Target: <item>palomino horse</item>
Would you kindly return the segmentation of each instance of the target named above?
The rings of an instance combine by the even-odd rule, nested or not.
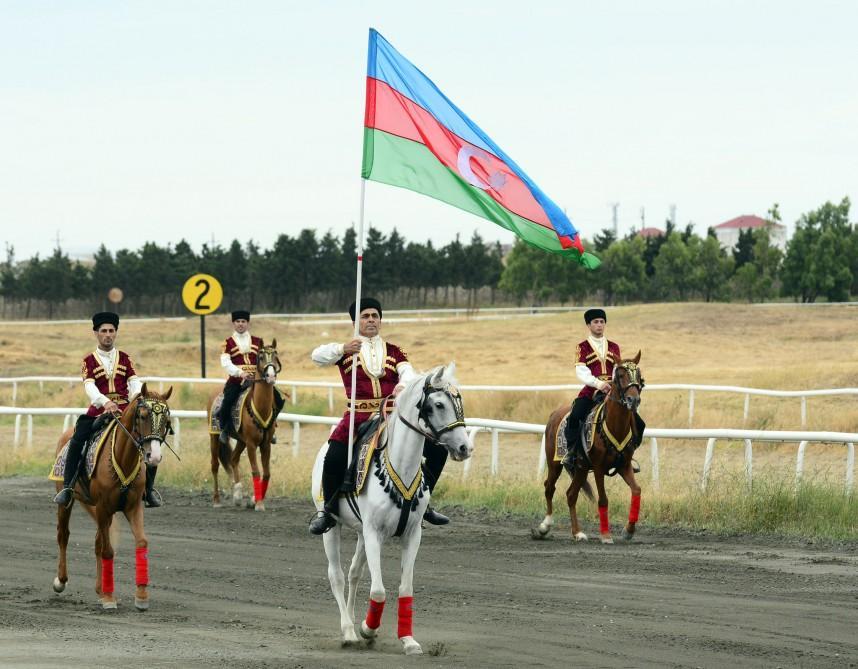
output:
[[[357,496],[352,493],[340,496],[337,514],[340,522],[322,537],[328,561],[328,577],[339,608],[341,628],[345,644],[359,641],[355,632],[354,611],[357,585],[365,565],[369,565],[371,580],[368,612],[360,627],[360,634],[369,641],[375,637],[380,625],[386,597],[381,571],[381,551],[383,542],[391,536],[401,536],[401,576],[398,594],[398,636],[407,655],[423,653],[412,632],[414,564],[422,537],[421,519],[429,504],[430,495],[421,468],[424,441],[428,439],[444,446],[453,460],[460,461],[469,458],[473,448],[466,434],[462,401],[455,384],[453,363],[446,367],[440,367],[411,381],[397,397],[395,407],[387,419],[381,439],[366,473],[365,482]],[[343,524],[358,532],[356,549],[349,569],[347,601],[344,596],[344,576],[340,561],[341,528]],[[325,443],[317,456],[312,475],[312,490],[317,509],[322,510],[321,481],[324,457],[328,447]]]
[[[172,387],[163,395],[148,391],[144,382],[140,394],[131,399],[119,418],[112,420],[103,434],[104,439],[98,452],[88,490],[78,480],[74,492],[75,497],[96,522],[97,528],[95,543],[96,565],[96,590],[104,609],[115,609],[117,605],[114,595],[114,549],[111,543],[110,531],[114,514],[121,510],[129,523],[135,540],[136,552],[136,580],[135,607],[139,610],[149,609],[148,580],[148,542],[144,529],[144,507],[142,499],[145,486],[146,469],[144,464],[158,465],[162,456],[161,447],[171,429],[169,408],[166,401],[171,395]],[[62,593],[68,580],[66,552],[69,539],[69,523],[74,501],[68,507],[58,506],[57,540],[59,547],[58,569],[53,584],[55,592]],[[73,430],[69,429],[59,438],[57,454],[68,442]],[[61,490],[62,482],[57,481],[57,490]]]
[[[233,501],[238,506],[242,505],[243,495],[239,462],[242,451],[246,448],[251,468],[254,496],[252,501],[256,511],[265,511],[264,501],[270,481],[270,466],[271,440],[274,435],[276,423],[275,406],[275,382],[282,367],[276,348],[276,337],[270,345],[261,345],[257,355],[257,372],[252,384],[252,389],[240,410],[241,419],[239,432],[235,432],[234,426],[230,426],[230,433],[238,442],[234,450],[228,445],[220,444],[217,433],[210,434],[211,468],[213,479],[213,507],[220,507],[220,494],[218,478],[219,463],[223,464],[227,474],[233,477]],[[210,425],[212,404],[219,393],[215,393],[208,400],[207,409]],[[261,456],[262,470],[261,478],[257,459],[257,447]]]
[[[633,359],[621,361],[614,369],[610,392],[600,406],[604,421],[595,431],[592,447],[587,455],[579,454],[566,495],[571,521],[571,533],[576,541],[586,541],[588,537],[580,528],[575,506],[581,488],[592,501],[592,491],[587,481],[588,472],[592,468],[598,493],[598,504],[601,543],[612,544],[608,514],[608,501],[604,483],[605,475],[615,468],[632,492],[628,520],[623,533],[623,539],[631,540],[635,532],[641,502],[641,489],[635,479],[632,458],[635,449],[642,437],[636,413],[644,384],[638,364],[641,356],[640,350]],[[535,539],[547,537],[553,523],[553,497],[558,479],[563,469],[561,462],[555,459],[556,435],[561,422],[570,409],[565,405],[552,412],[545,429],[545,450],[549,473],[544,483],[547,514],[532,534]]]

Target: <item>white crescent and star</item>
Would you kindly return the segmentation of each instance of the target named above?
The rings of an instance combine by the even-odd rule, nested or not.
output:
[[[507,178],[502,172],[496,171],[490,175],[488,182],[486,182],[481,178],[475,174],[471,166],[471,158],[479,158],[488,161],[492,158],[487,152],[479,148],[470,146],[462,146],[458,152],[457,161],[457,168],[461,176],[471,185],[482,190],[493,190],[498,191],[503,187],[506,182]]]

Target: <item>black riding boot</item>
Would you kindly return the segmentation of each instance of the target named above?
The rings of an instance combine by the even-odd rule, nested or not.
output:
[[[63,489],[55,496],[54,500],[58,505],[65,506],[69,505],[73,498],[73,485],[80,463],[83,444],[75,444],[73,439],[69,444],[63,476]]]
[[[144,498],[145,506],[148,507],[158,507],[162,506],[162,502],[160,493],[154,489],[154,482],[157,472],[157,466],[150,465],[146,465],[146,477]]]
[[[423,465],[423,470],[430,492],[430,496],[444,468],[448,455],[447,449],[442,446],[427,441],[424,444],[424,451],[425,461]],[[437,511],[431,506],[429,506],[423,516],[424,520],[434,525],[445,525],[449,523],[451,519]]]
[[[328,531],[336,525],[336,520],[334,516],[339,493],[345,474],[347,463],[347,445],[341,442],[330,440],[323,467],[322,484],[324,503],[324,508],[316,514],[309,524],[309,530],[311,534],[320,535]]]
[[[285,396],[275,387],[274,392],[274,428],[276,431],[277,423],[277,417],[281,412],[286,400]],[[270,444],[277,444],[276,433],[273,433],[270,442]]]

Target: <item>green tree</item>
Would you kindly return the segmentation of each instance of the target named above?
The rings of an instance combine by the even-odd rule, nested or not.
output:
[[[692,274],[692,281],[695,288],[701,295],[706,302],[721,299],[726,299],[729,294],[729,279],[734,270],[734,260],[721,248],[717,238],[707,235],[706,239],[702,240],[696,245],[692,260],[693,269]]]
[[[693,288],[693,274],[692,256],[687,245],[683,242],[680,234],[673,232],[667,239],[661,247],[658,255],[652,263],[655,271],[654,282],[656,292],[663,299],[671,300],[675,299],[685,300]]]
[[[644,258],[645,242],[642,237],[638,236],[631,239],[625,239],[612,244],[605,252],[602,257],[603,265],[597,270],[600,279],[600,283],[604,291],[606,304],[620,304],[641,298],[645,290],[647,278]]]

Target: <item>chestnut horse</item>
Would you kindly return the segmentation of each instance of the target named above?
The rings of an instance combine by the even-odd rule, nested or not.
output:
[[[114,515],[121,510],[128,521],[135,539],[136,555],[136,580],[135,607],[139,610],[149,609],[148,580],[148,542],[144,529],[144,507],[142,499],[145,486],[146,464],[157,465],[162,457],[161,447],[171,429],[169,408],[166,401],[171,395],[172,387],[163,395],[148,391],[145,382],[139,395],[132,398],[119,417],[111,420],[104,433],[105,437],[97,456],[88,491],[79,479],[74,488],[74,496],[95,521],[97,528],[95,540],[96,568],[96,591],[104,609],[116,609],[117,605],[114,595],[114,553],[110,533]],[[69,523],[74,501],[67,506],[58,506],[57,538],[59,549],[58,569],[53,584],[55,592],[62,593],[68,580],[66,552],[69,539]],[[57,454],[67,444],[74,430],[69,429],[58,439]],[[57,492],[62,488],[62,481],[57,481]]]
[[[623,532],[623,539],[631,540],[635,532],[640,507],[641,489],[635,479],[632,457],[642,438],[641,422],[636,413],[644,383],[638,364],[641,356],[640,350],[633,359],[620,361],[614,368],[610,391],[601,405],[596,405],[593,411],[599,410],[605,415],[601,428],[596,428],[592,446],[588,454],[579,453],[572,473],[572,481],[566,493],[571,522],[571,534],[576,541],[586,541],[588,537],[581,529],[575,508],[579,492],[582,488],[589,499],[593,499],[592,491],[587,481],[588,472],[592,469],[597,488],[601,543],[612,544],[608,514],[608,502],[604,482],[606,474],[615,468],[630,489],[631,499],[628,521]],[[545,429],[545,449],[548,471],[544,484],[547,515],[532,533],[534,538],[541,539],[547,537],[553,523],[553,496],[564,465],[555,458],[556,438],[559,425],[569,410],[567,404],[552,411]]]
[[[252,382],[252,389],[241,408],[240,431],[235,433],[234,426],[230,426],[229,434],[238,441],[235,449],[220,443],[216,432],[210,435],[211,469],[213,477],[213,507],[221,507],[218,477],[219,464],[223,464],[227,474],[233,477],[233,501],[239,507],[243,501],[243,495],[239,462],[242,451],[246,448],[251,468],[254,495],[253,506],[256,511],[265,511],[264,499],[270,482],[270,466],[271,440],[275,433],[276,423],[275,382],[282,367],[276,348],[276,337],[269,346],[262,344],[257,354],[257,372]],[[207,411],[210,425],[212,405],[219,393],[214,393],[208,400]],[[261,478],[257,459],[257,447],[261,456],[262,470]]]

